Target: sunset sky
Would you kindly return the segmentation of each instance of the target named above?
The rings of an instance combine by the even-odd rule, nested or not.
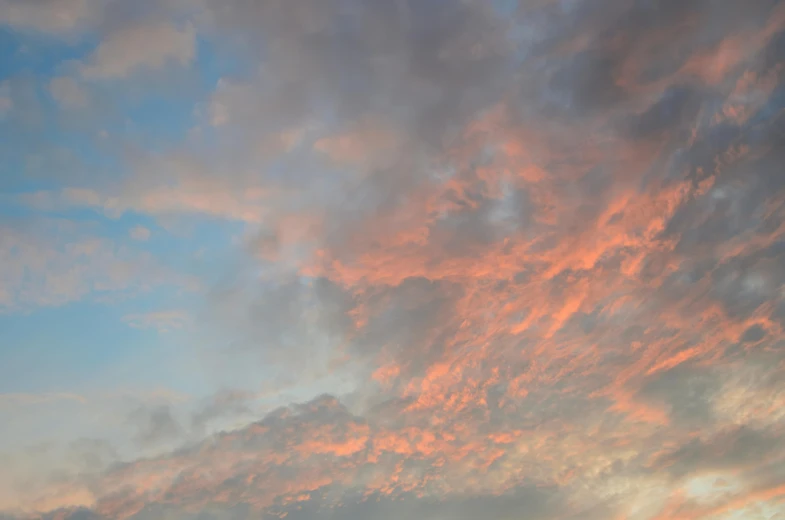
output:
[[[785,520],[785,1],[763,0],[0,0],[0,520]]]

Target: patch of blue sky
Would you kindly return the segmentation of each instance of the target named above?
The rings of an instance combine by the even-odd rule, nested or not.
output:
[[[188,336],[189,322],[164,332],[153,325],[147,328],[134,328],[129,325],[127,317],[176,310],[192,317],[203,311],[199,306],[204,299],[179,286],[151,286],[146,292],[134,287],[116,294],[100,292],[86,295],[83,300],[56,307],[37,307],[26,313],[18,312],[0,315],[0,330],[4,330],[0,353],[4,361],[0,370],[0,392],[78,391],[87,381],[93,386],[126,382],[130,384],[175,387],[180,390],[191,390],[187,375],[171,371],[176,359],[187,359],[182,350],[190,343],[183,339]],[[210,278],[217,277],[226,253],[211,253],[225,250],[237,225],[221,222],[203,222],[187,237],[173,238],[155,225],[150,219],[127,215],[115,220],[105,219],[92,231],[94,236],[129,242],[128,232],[132,225],[145,225],[153,230],[148,241],[131,245],[136,250],[150,252],[156,263],[180,275],[192,275],[211,283]]]
[[[117,108],[123,113],[130,124],[128,128],[133,136],[150,151],[162,151],[184,140],[192,128],[199,123],[197,109],[203,108],[221,78],[242,76],[248,73],[246,62],[234,58],[224,53],[211,42],[203,38],[197,38],[197,58],[190,70],[177,72],[178,78],[167,77],[172,80],[165,83],[166,87],[147,89],[143,97],[128,97],[125,102],[118,100]],[[116,88],[115,84],[108,88]]]
[[[74,60],[83,59],[98,43],[95,39],[85,38],[69,42],[43,36],[38,33],[19,32],[0,27],[0,48],[5,50],[0,54],[0,80],[10,78],[25,73],[31,73],[38,77],[50,77],[56,75],[64,65]]]
[[[211,41],[200,36],[197,40],[197,62],[195,67],[198,72],[200,86],[205,92],[214,90],[219,79],[224,77],[235,78],[247,78],[256,72],[254,60],[243,59],[243,56]]]
[[[91,236],[110,239],[113,243],[151,254],[156,263],[180,275],[191,275],[209,287],[225,270],[229,246],[246,227],[241,223],[215,219],[181,217],[186,231],[173,233],[153,217],[132,212],[110,217],[92,208],[62,208],[45,212],[20,202],[12,196],[42,190],[54,190],[71,185],[75,178],[56,171],[30,176],[30,159],[56,148],[71,157],[83,178],[100,183],[116,175],[128,174],[117,158],[98,145],[92,132],[75,132],[73,128],[63,128],[57,107],[47,91],[48,81],[62,71],[63,62],[83,58],[96,42],[81,42],[76,45],[54,45],[49,41],[5,31],[0,34],[0,43],[17,51],[6,56],[0,66],[2,78],[23,74],[34,76],[35,97],[44,116],[33,129],[24,133],[10,121],[0,122],[0,137],[7,138],[0,169],[2,198],[0,220],[60,218],[90,227]],[[0,330],[4,330],[0,353],[4,361],[0,370],[0,392],[35,392],[76,390],[88,381],[92,386],[126,379],[135,384],[186,384],[189,378],[177,376],[163,358],[177,359],[188,335],[187,328],[162,333],[154,327],[146,329],[131,328],[123,317],[174,309],[197,313],[196,298],[177,287],[164,287],[115,301],[102,301],[99,294],[87,295],[83,300],[56,307],[40,307],[25,313],[0,314]],[[208,42],[199,41],[198,63],[183,75],[200,78],[191,88],[178,92],[165,89],[152,89],[153,94],[126,98],[107,91],[112,96],[111,113],[122,117],[109,119],[113,125],[105,129],[109,135],[133,140],[146,151],[163,152],[181,144],[195,123],[195,106],[209,96],[221,77],[243,74],[243,63],[226,60]],[[147,241],[134,241],[129,232],[139,225],[151,230]],[[16,55],[23,51],[36,57],[33,61]]]
[[[785,87],[780,87],[773,92],[766,103],[741,127],[729,122],[722,125],[726,132],[737,141],[754,146],[775,146],[785,140]],[[714,139],[716,149],[721,149],[725,142]],[[757,160],[766,163],[771,159],[767,156],[763,156]]]
[[[147,388],[167,388],[189,393],[197,391],[202,385],[191,380],[194,368],[187,366],[192,360],[198,339],[191,327],[202,310],[197,302],[202,301],[168,287],[123,295],[93,295],[84,300],[56,307],[41,307],[29,313],[0,314],[0,328],[3,332],[0,354],[4,361],[0,369],[0,393],[27,393],[60,392],[87,393],[104,387]],[[182,313],[182,320],[171,324],[155,322],[154,314],[171,313]],[[143,321],[149,316],[153,316],[150,323]]]
[[[172,71],[166,75],[168,81],[151,83],[145,79],[132,80],[126,88],[113,82],[85,84],[88,92],[104,103],[100,108],[88,107],[88,110],[101,110],[105,112],[97,118],[100,128],[87,124],[80,128],[65,119],[48,91],[49,81],[58,75],[64,61],[83,58],[93,45],[80,44],[77,49],[64,45],[49,53],[36,50],[37,61],[32,64],[21,58],[4,59],[0,67],[0,78],[29,77],[32,91],[25,94],[35,105],[39,120],[31,128],[24,128],[13,118],[0,119],[0,138],[5,144],[2,148],[3,162],[0,168],[2,175],[2,190],[18,192],[55,188],[66,175],[30,175],[31,163],[47,163],[47,156],[59,151],[60,156],[68,156],[84,176],[92,176],[94,180],[101,181],[126,173],[115,156],[97,143],[96,134],[104,132],[111,138],[130,142],[148,152],[163,152],[182,143],[196,123],[196,108],[209,97],[221,77],[239,73],[243,67],[234,60],[224,60],[207,41],[199,40],[198,62],[190,70]],[[0,33],[7,40],[14,40],[14,33]]]
[[[115,109],[123,114],[125,121],[121,128],[105,128],[110,135],[119,134],[149,152],[164,152],[185,139],[195,122],[194,105],[204,96],[200,89],[192,87],[177,91],[159,90],[141,97],[116,97]]]
[[[58,116],[58,110],[39,82],[30,85],[34,90],[40,121],[32,127],[24,128],[13,118],[0,119],[0,153],[3,159],[0,163],[0,190],[4,193],[18,193],[59,188],[66,184],[90,177],[102,180],[120,168],[117,158],[96,146],[94,137],[88,133],[74,131],[70,128],[64,128]]]
[[[518,0],[493,0],[492,4],[496,10],[506,16],[510,16],[514,14],[518,7]]]
[[[29,314],[0,314],[0,328],[3,332],[3,340],[0,344],[0,356],[4,360],[0,367],[0,393],[13,392],[54,392],[68,390],[78,390],[84,382],[93,380],[111,365],[119,363],[141,348],[150,349],[150,343],[143,340],[150,334],[146,331],[129,328],[121,319],[124,311],[123,306],[87,301],[56,307],[40,308]]]
[[[773,91],[768,100],[758,112],[752,117],[748,123],[751,127],[761,123],[777,123],[781,126],[780,131],[785,135],[785,123],[782,116],[785,111],[785,85],[781,85]]]
[[[160,226],[155,220],[135,214],[127,214],[116,221],[117,227],[125,230],[126,235],[137,225],[142,225],[151,231],[150,238],[142,245],[152,253],[160,264],[180,273],[198,278],[203,286],[208,287],[221,277],[221,268],[233,259],[226,257],[236,250],[232,247],[245,228],[245,224],[238,222],[219,219],[193,218],[182,218],[185,227],[173,232]]]

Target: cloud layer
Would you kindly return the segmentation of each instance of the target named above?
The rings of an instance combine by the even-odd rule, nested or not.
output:
[[[96,19],[104,38],[66,77],[51,82],[52,94],[66,109],[87,111],[90,92],[106,97],[104,80],[136,82],[135,72],[189,75],[204,65],[197,54],[201,44],[243,63],[242,72],[225,75],[194,110],[194,123],[181,141],[152,149],[123,150],[124,174],[25,191],[15,201],[42,214],[89,211],[113,222],[139,214],[167,230],[187,222],[227,221],[243,227],[233,245],[240,257],[206,295],[199,328],[221,344],[211,355],[230,373],[258,366],[257,394],[223,391],[185,420],[163,405],[131,414],[139,444],[183,438],[180,449],[50,478],[36,497],[8,514],[53,519],[399,519],[691,519],[785,518],[785,257],[784,92],[785,10],[779,2],[659,1],[366,1],[352,0],[155,2],[132,16],[80,2],[48,1],[72,17],[11,2],[2,21],[29,30],[64,32]],[[141,283],[188,285],[151,261],[99,242],[46,245],[0,227],[0,259],[14,271],[0,279],[0,308],[61,305],[92,292],[122,291]],[[255,422],[199,438],[210,420],[252,411],[255,398],[292,389],[297,402],[266,412]],[[188,312],[168,310],[125,315],[131,327],[164,330],[188,325]],[[139,243],[154,241],[149,224],[126,231]]]

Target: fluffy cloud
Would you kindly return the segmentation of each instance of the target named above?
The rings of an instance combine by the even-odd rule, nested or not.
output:
[[[130,230],[129,234],[132,239],[140,241],[145,241],[149,239],[151,234],[150,230],[142,226],[137,226]]]
[[[39,0],[35,1],[19,0],[3,0],[0,4],[0,23],[6,24],[29,30],[35,30],[44,32],[67,33],[80,29],[100,17],[100,12],[105,0]]]
[[[152,22],[126,27],[110,34],[95,50],[81,69],[82,76],[89,79],[119,79],[139,71],[160,69],[167,65],[187,66],[193,61],[196,51],[196,38],[194,28],[190,25],[180,27],[164,22]]]
[[[50,83],[50,92],[59,105],[67,109],[84,108],[88,103],[88,97],[84,90],[74,78],[68,77],[59,77],[54,79]]]

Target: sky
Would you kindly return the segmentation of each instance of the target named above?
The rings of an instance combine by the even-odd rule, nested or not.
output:
[[[785,520],[785,1],[755,0],[0,0],[0,520]]]

